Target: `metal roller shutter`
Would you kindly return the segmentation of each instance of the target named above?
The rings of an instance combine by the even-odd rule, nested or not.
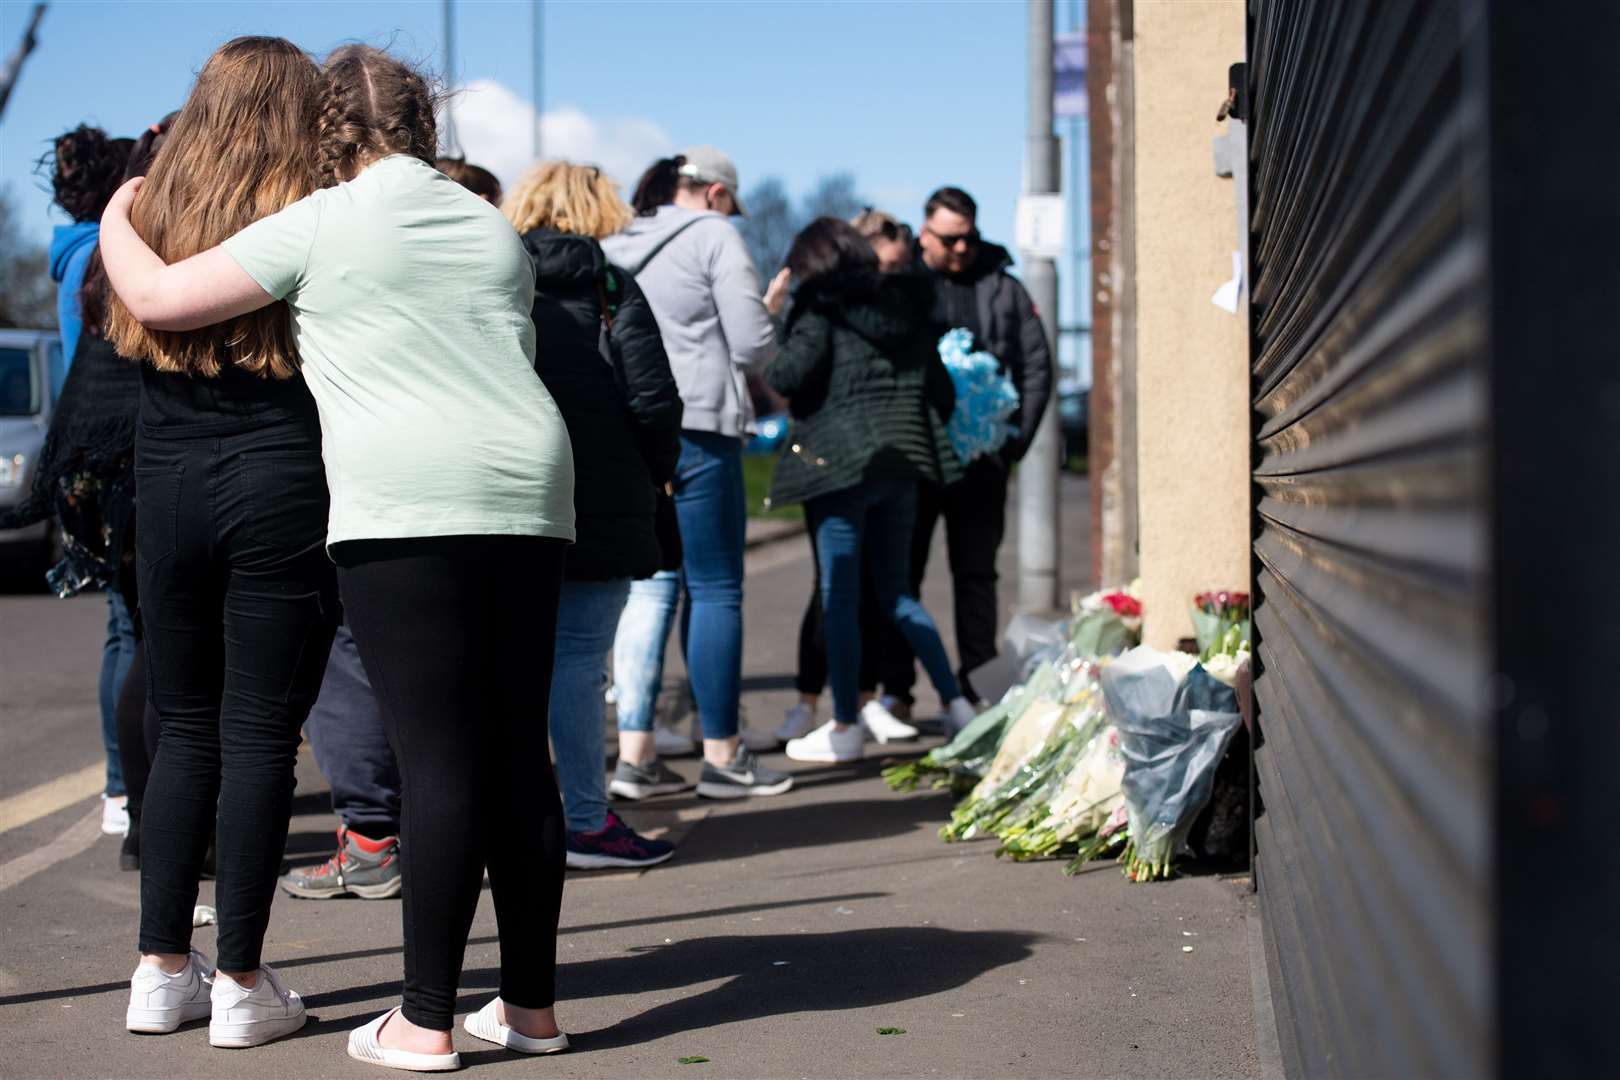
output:
[[[1250,28],[1252,363],[1255,419],[1257,700],[1263,741],[1255,760],[1265,811],[1257,824],[1257,872],[1284,1066],[1292,1076],[1483,1075],[1488,1057],[1490,916],[1488,560],[1488,253],[1481,205],[1483,113],[1463,91],[1467,26],[1457,0],[1410,0],[1377,4],[1256,1]]]

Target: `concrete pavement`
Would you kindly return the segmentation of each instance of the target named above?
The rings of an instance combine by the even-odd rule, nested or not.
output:
[[[985,844],[943,845],[935,834],[950,805],[939,793],[892,795],[876,776],[884,759],[875,747],[855,766],[791,767],[800,778],[792,794],[747,805],[711,804],[686,795],[636,806],[625,817],[680,839],[676,860],[645,873],[572,874],[567,885],[559,947],[559,1018],[574,1037],[575,1052],[536,1062],[457,1035],[464,1061],[481,1075],[788,1077],[1062,1076],[1219,1077],[1256,1074],[1244,885],[1210,876],[1131,886],[1109,864],[1067,879],[1056,865],[999,863]],[[305,997],[313,1018],[298,1036],[248,1052],[212,1050],[203,1023],[166,1037],[132,1036],[121,1030],[138,904],[135,876],[116,870],[117,841],[93,832],[93,795],[0,831],[0,1057],[6,1077],[382,1076],[343,1055],[347,1030],[397,1001],[401,959],[397,902],[277,900],[265,955]],[[45,785],[96,762],[94,670],[105,615],[99,599],[0,596],[0,804],[32,798]],[[746,702],[755,726],[773,726],[790,700],[796,627],[811,576],[802,537],[751,551],[747,595]],[[288,855],[297,863],[324,858],[333,842],[325,788],[305,755]],[[484,901],[467,955],[460,1009],[476,1009],[494,992],[499,962],[492,911]],[[1082,588],[1085,568],[1084,484],[1065,478],[1066,562]],[[925,598],[942,626],[950,626],[943,557],[935,557]],[[196,944],[211,952],[213,931],[203,928]],[[696,760],[671,762],[695,779]]]

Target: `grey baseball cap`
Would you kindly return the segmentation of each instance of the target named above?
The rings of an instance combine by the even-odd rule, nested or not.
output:
[[[718,148],[707,145],[689,147],[680,153],[686,159],[679,171],[682,176],[704,183],[718,183],[726,187],[733,199],[737,214],[747,216],[741,201],[737,169],[731,158]]]

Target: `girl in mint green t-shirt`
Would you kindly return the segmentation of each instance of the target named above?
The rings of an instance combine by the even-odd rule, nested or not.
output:
[[[120,190],[109,209],[101,241],[109,275],[129,309],[147,326],[177,330],[209,325],[284,299],[291,311],[304,377],[318,405],[331,504],[328,540],[350,624],[398,754],[404,786],[401,850],[404,864],[405,988],[403,1005],[351,1033],[350,1056],[404,1069],[454,1067],[450,1030],[462,956],[486,867],[501,919],[501,996],[466,1022],[473,1035],[516,1049],[542,1053],[567,1046],[552,1015],[556,932],[564,862],[564,820],[548,754],[546,714],[558,597],[566,546],[575,537],[570,439],[555,404],[534,371],[533,268],[518,236],[498,211],[432,168],[436,139],[431,96],[421,76],[378,50],[350,45],[327,59],[319,146],[329,185],[197,256],[167,267],[128,226],[133,185]]]

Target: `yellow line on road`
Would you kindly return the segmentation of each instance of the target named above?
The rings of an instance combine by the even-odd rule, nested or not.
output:
[[[52,814],[100,792],[105,784],[105,764],[95,763],[0,801],[0,833],[6,832]]]
[[[0,892],[6,891],[35,875],[90,848],[102,835],[100,829],[101,809],[98,805],[47,844],[0,865]]]

